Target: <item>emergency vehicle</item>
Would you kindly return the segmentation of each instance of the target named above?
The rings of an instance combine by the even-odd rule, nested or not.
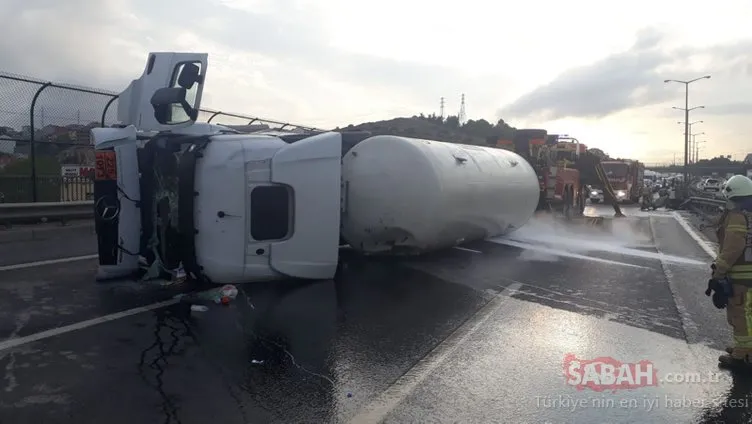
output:
[[[635,160],[611,160],[601,162],[603,168],[609,181],[615,192],[617,201],[621,203],[628,202],[638,202],[640,198],[640,194],[644,185],[644,178],[645,168],[643,164]]]
[[[500,139],[492,143],[498,148],[512,150],[524,157],[535,169],[539,184],[539,200],[537,210],[558,209],[568,216],[572,214],[582,214],[585,206],[586,194],[577,165],[580,156],[586,152],[587,148],[576,139],[572,137],[561,135],[549,135],[545,129],[521,129],[516,131],[512,140]]]

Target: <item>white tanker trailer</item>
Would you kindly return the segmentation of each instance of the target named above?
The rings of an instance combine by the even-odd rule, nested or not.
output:
[[[342,243],[364,254],[418,254],[507,233],[524,225],[535,212],[539,196],[538,178],[530,164],[517,154],[506,150],[392,136],[371,136],[367,133],[325,132],[310,134],[242,134],[225,127],[196,122],[209,55],[188,53],[150,53],[145,72],[119,96],[118,118],[127,127],[92,129],[96,152],[95,210],[100,280],[131,276],[145,267],[170,271],[182,266],[192,278],[218,283],[238,283],[292,278],[329,279],[335,275]]]

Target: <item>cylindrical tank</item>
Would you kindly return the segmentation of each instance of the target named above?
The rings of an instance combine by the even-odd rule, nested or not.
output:
[[[530,164],[516,153],[507,150],[394,136],[381,135],[368,138],[353,147],[343,158],[342,174],[343,186],[342,237],[351,247],[364,253],[417,254],[466,242],[505,234],[524,225],[534,213],[539,199],[539,188],[537,176]]]

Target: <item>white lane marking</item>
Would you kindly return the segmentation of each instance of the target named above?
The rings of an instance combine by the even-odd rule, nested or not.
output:
[[[0,342],[0,351],[6,350],[30,343],[70,332],[87,328],[92,326],[146,312],[164,307],[173,305],[179,302],[178,298],[169,300],[108,315],[44,331],[27,336],[5,340]]]
[[[674,210],[673,215],[674,218],[683,228],[698,244],[703,250],[707,254],[712,258],[715,259],[716,255],[716,251],[703,236],[698,233],[686,219],[677,212]]]
[[[600,258],[592,256],[588,256],[556,249],[524,243],[517,242],[512,240],[500,239],[489,239],[487,241],[502,245],[506,245],[523,249],[542,252],[562,257],[566,257],[611,264],[638,268],[649,269],[649,267]]]
[[[21,269],[29,268],[54,264],[86,260],[97,258],[99,256],[96,254],[91,254],[93,255],[88,255],[55,259],[39,261],[17,264],[10,265],[0,266],[0,272]]]
[[[478,250],[470,249],[462,247],[456,246],[454,246],[453,249],[470,252],[478,254],[482,254],[483,252]]]
[[[517,283],[508,286],[500,292],[488,303],[484,306],[404,374],[347,422],[355,424],[370,423],[379,423],[393,410],[424,380],[440,365],[447,360],[449,356],[495,314],[512,295],[520,289],[521,284]]]

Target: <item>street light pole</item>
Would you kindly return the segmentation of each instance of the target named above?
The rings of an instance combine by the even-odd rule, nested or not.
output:
[[[687,182],[689,178],[688,164],[691,157],[692,148],[689,141],[690,136],[688,130],[691,131],[691,126],[695,123],[702,122],[704,121],[697,121],[693,123],[689,123],[685,120],[684,122],[679,122],[685,124],[685,149],[684,172],[684,177]],[[702,105],[691,108],[687,108],[671,107],[674,109],[681,110],[685,112],[685,119],[688,119],[688,115],[690,111],[697,109],[703,109],[706,107]]]
[[[693,163],[696,163],[696,156],[694,153],[696,150],[697,145],[696,138],[697,135],[706,135],[704,134],[706,133],[703,132],[699,133],[691,134],[692,140],[690,148],[690,153],[691,159]]]
[[[689,147],[689,111],[690,111],[688,99],[689,85],[693,82],[703,79],[709,79],[711,75],[705,75],[705,76],[686,81],[668,79],[664,80],[664,83],[674,82],[681,83],[685,85],[685,105],[684,109],[685,115],[684,124],[685,122],[684,159],[684,178],[685,184],[688,183],[688,169]]]
[[[698,123],[704,123],[703,119],[689,123],[688,125],[690,133],[691,133],[693,125],[697,124]],[[689,150],[690,152],[690,160],[693,156],[694,147],[690,146]],[[685,122],[681,121],[676,122],[679,124],[685,124],[683,123]]]
[[[684,177],[684,183],[689,185],[688,158],[689,131],[689,115],[688,92],[689,84],[688,81],[685,85],[685,105],[684,109],[685,115],[684,122],[685,120],[685,154],[683,171]]]
[[[697,163],[699,160],[699,156],[700,144],[703,143],[707,142],[707,140],[702,140],[704,141],[696,141],[695,144],[695,162]]]

